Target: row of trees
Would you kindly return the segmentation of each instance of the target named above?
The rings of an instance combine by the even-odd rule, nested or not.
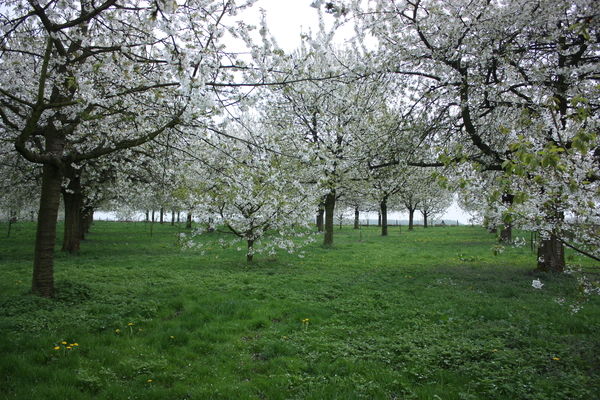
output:
[[[63,250],[75,252],[92,210],[109,201],[150,210],[152,204],[178,204],[182,210],[204,216],[208,227],[218,219],[235,238],[246,241],[250,260],[266,230],[279,233],[273,245],[292,251],[291,237],[317,212],[323,223],[325,245],[332,245],[337,201],[356,207],[367,198],[378,205],[384,219],[393,200],[401,197],[410,216],[419,208],[426,217],[460,189],[465,205],[494,224],[529,229],[540,233],[538,269],[560,271],[565,267],[563,246],[568,245],[592,257],[600,257],[595,226],[600,162],[597,146],[600,66],[600,20],[594,0],[555,2],[523,0],[501,1],[426,0],[316,1],[312,4],[336,15],[339,23],[355,23],[356,39],[344,47],[333,45],[334,32],[324,30],[305,35],[302,47],[289,54],[278,48],[263,25],[259,44],[251,41],[251,28],[241,22],[225,25],[252,2],[197,0],[183,3],[104,0],[38,2],[13,0],[1,10],[0,107],[1,163],[8,197],[40,196],[32,292],[53,297],[53,256],[59,200],[63,195],[68,239]],[[246,42],[248,54],[231,54],[221,42],[229,36]],[[27,182],[37,182],[42,186],[38,194]],[[432,172],[444,189],[430,182]]]

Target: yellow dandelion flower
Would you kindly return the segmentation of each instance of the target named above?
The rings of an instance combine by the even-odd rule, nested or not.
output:
[[[65,341],[61,342],[61,344],[66,345],[67,343],[68,342],[63,342]]]
[[[171,339],[175,338],[173,337],[175,336],[170,336]]]
[[[71,346],[67,346],[66,349],[71,349]]]
[[[120,330],[118,329],[115,330],[116,333],[120,333]]]
[[[558,361],[559,359],[560,358],[554,357],[553,359]]]
[[[53,348],[56,350],[59,350],[60,348],[61,347],[57,346]]]
[[[128,323],[128,326],[132,326],[134,324],[132,323]]]
[[[78,343],[74,343],[73,346],[78,346]]]
[[[146,382],[151,383],[153,381],[150,379]]]

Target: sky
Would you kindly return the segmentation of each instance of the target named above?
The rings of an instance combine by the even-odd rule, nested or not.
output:
[[[265,9],[266,15],[267,25],[271,33],[275,38],[279,46],[286,51],[290,51],[298,47],[301,41],[300,37],[301,33],[307,33],[311,28],[314,33],[318,30],[318,11],[310,5],[315,0],[258,0],[251,8],[238,16],[247,23],[252,23],[259,27],[260,15],[260,9]],[[324,20],[328,28],[332,26],[334,19],[330,14],[324,14]],[[351,35],[353,30],[349,27],[341,32],[342,34]]]

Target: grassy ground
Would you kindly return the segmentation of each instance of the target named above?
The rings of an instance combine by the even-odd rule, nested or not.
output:
[[[13,226],[10,238],[0,238],[0,398],[9,399],[437,399],[597,399],[600,370],[600,300],[590,297],[578,313],[571,314],[569,306],[582,300],[575,275],[531,275],[536,257],[528,247],[510,248],[494,257],[495,237],[478,227],[439,227],[406,232],[392,227],[389,237],[381,237],[376,227],[356,231],[349,228],[336,231],[336,247],[328,250],[316,243],[306,248],[306,255],[255,256],[255,263],[245,263],[243,252],[215,247],[204,254],[178,250],[177,226],[137,223],[96,222],[79,255],[56,254],[57,299],[52,301],[29,295],[35,225],[21,222]],[[531,287],[532,279],[540,279],[545,286],[539,290]]]

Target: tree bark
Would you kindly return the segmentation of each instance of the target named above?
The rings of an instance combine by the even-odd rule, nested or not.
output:
[[[512,226],[509,224],[504,226],[500,233],[500,239],[502,242],[511,243],[512,241]]]
[[[428,228],[428,212],[422,212],[424,228]]]
[[[191,229],[192,227],[192,214],[193,213],[189,212],[187,213],[186,228],[187,229]]]
[[[164,209],[162,206],[160,209],[159,221],[161,225],[164,224]]]
[[[408,208],[409,214],[409,221],[408,230],[414,230],[414,215],[415,209]]]
[[[254,251],[253,250],[254,239],[248,239],[247,242],[247,246],[248,250],[247,255],[247,262],[252,262],[253,260]]]
[[[44,297],[55,298],[54,277],[54,253],[56,241],[56,228],[61,195],[62,172],[60,167],[52,164],[44,164],[42,176],[42,186],[36,236],[36,242],[34,254],[34,263],[31,293],[35,294],[39,294]]]
[[[325,225],[324,246],[334,246],[334,212],[335,210],[336,194],[334,190],[326,195],[325,200],[324,208],[325,214]]]
[[[382,236],[387,236],[388,234],[387,210],[387,198],[385,198],[381,201],[380,206],[381,227],[382,229]]]
[[[81,212],[80,235],[80,240],[85,240],[85,235],[90,232],[89,231],[93,223],[94,208],[87,206],[89,207],[84,207],[82,214]]]
[[[70,165],[65,165],[63,171],[64,177],[69,179],[69,186],[61,188],[65,209],[65,216],[63,242],[61,251],[65,252],[74,253],[80,250],[80,241],[82,234],[82,213],[84,200],[81,185],[81,178],[80,171]]]
[[[320,204],[318,209],[316,221],[317,229],[318,232],[324,232],[324,212],[325,214],[324,204]]]
[[[553,233],[548,239],[542,239],[538,249],[538,255],[537,270],[544,272],[560,273],[564,272],[566,264],[565,265],[564,248],[562,243]]]
[[[358,207],[355,207],[354,214],[354,229],[360,229],[359,222],[360,213]]]

